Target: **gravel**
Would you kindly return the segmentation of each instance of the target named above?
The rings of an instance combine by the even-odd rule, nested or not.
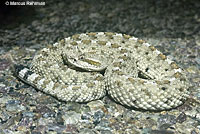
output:
[[[96,1],[88,0],[75,0],[71,1],[53,0],[47,0],[44,6],[6,6],[0,10],[0,44],[0,134],[20,134],[24,133],[41,134],[49,133],[68,134],[141,134],[172,134],[187,133],[196,134],[200,133],[200,85],[200,8],[200,1],[196,0],[191,1],[183,0],[182,1],[176,0],[161,1],[155,0],[144,1],[138,0],[125,0],[121,1],[117,0],[100,0]],[[188,72],[188,78],[191,83],[191,95],[187,102],[183,105],[175,109],[169,111],[155,112],[141,111],[127,108],[115,103],[110,98],[105,97],[100,100],[95,101],[84,104],[74,103],[62,102],[27,85],[20,81],[13,75],[12,68],[13,63],[29,65],[35,53],[40,49],[61,39],[77,33],[90,32],[99,32],[97,31],[116,32],[129,34],[145,40],[153,45],[165,54],[169,56]]]

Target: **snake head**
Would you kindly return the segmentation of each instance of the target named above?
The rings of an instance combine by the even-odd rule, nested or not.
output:
[[[90,72],[99,72],[104,71],[107,67],[107,65],[102,63],[101,61],[96,58],[92,58],[88,57],[83,54],[77,56],[77,55],[72,54],[68,55],[64,53],[65,54],[62,54],[63,59],[65,64],[69,66],[69,67],[74,69],[77,68],[81,70],[87,71]]]

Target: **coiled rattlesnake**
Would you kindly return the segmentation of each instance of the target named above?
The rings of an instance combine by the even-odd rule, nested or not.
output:
[[[79,102],[86,102],[101,98],[107,93],[116,101],[124,105],[147,110],[162,110],[174,108],[182,104],[188,96],[188,83],[184,71],[178,67],[175,63],[168,58],[159,51],[149,44],[143,41],[131,36],[123,34],[106,32],[99,32],[97,33],[86,33],[73,35],[58,42],[47,48],[40,50],[34,58],[31,65],[30,69],[22,65],[15,65],[15,71],[17,76],[25,82],[47,93],[56,97],[61,100]]]

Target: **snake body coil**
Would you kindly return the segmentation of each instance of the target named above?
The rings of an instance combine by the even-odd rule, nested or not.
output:
[[[32,62],[30,69],[21,65],[16,65],[16,75],[25,82],[39,89],[64,101],[86,102],[98,99],[102,97],[107,93],[116,101],[127,106],[147,110],[164,110],[174,108],[182,104],[188,98],[188,82],[184,71],[178,67],[176,63],[172,61],[155,48],[149,44],[144,42],[144,41],[128,35],[116,33],[102,32],[90,33],[77,34],[62,40],[47,48],[40,50],[35,56]]]

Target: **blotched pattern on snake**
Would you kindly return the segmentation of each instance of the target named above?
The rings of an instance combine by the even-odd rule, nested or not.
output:
[[[164,55],[150,44],[131,36],[125,34],[105,32],[99,32],[95,33],[87,33],[77,34],[62,40],[48,47],[41,50],[35,55],[30,68],[20,65],[15,65],[15,72],[20,79],[29,84],[44,92],[54,96],[63,101],[86,102],[99,99],[107,94],[111,96],[116,101],[127,106],[147,110],[164,110],[174,108],[182,104],[187,98],[189,93],[188,91],[189,83],[186,77],[186,73],[174,62]]]

